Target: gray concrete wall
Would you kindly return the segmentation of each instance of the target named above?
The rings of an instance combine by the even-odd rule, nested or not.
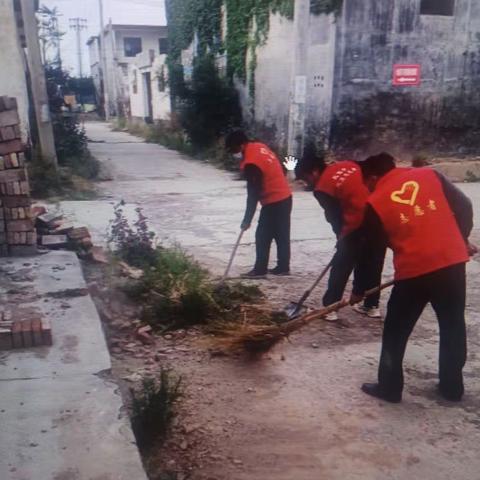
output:
[[[337,146],[348,143],[364,150],[373,150],[394,144],[406,149],[430,143],[440,148],[456,135],[479,125],[480,94],[477,87],[480,76],[480,3],[475,0],[456,0],[454,16],[420,15],[420,0],[367,0],[360,2],[353,0],[344,0],[343,13],[337,21],[337,37],[332,138]],[[422,64],[422,84],[417,87],[396,87],[392,85],[392,70],[395,63],[406,64]]]
[[[23,52],[19,43],[18,39],[15,15],[12,0],[0,0],[0,76],[0,96],[17,97],[19,115],[20,115],[23,140],[27,140],[29,129],[28,100],[26,78],[25,73],[26,69]]]
[[[254,120],[257,134],[265,141],[279,148],[285,148],[287,143],[290,105],[290,92],[294,53],[293,22],[278,14],[273,14],[270,19],[270,28],[267,40],[265,44],[257,48],[257,68],[255,72],[255,116]]]
[[[306,69],[307,75],[307,88],[305,116],[305,137],[315,138],[318,147],[327,145],[330,131],[330,123],[332,112],[332,99],[334,84],[334,76],[336,36],[337,24],[333,15],[322,15],[318,16],[310,15],[309,22],[306,28],[308,28],[307,55],[306,59],[307,65]]]

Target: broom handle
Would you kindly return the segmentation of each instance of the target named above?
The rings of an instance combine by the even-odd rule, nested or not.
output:
[[[297,303],[297,310],[299,310],[303,305],[305,301],[306,301],[313,291],[331,268],[333,261],[333,257],[328,264],[323,270],[321,273],[310,288],[310,289],[306,290],[299,301]]]
[[[228,265],[222,277],[220,282],[223,282],[227,277],[230,271],[232,265],[241,240],[245,231],[245,230],[242,229],[238,237],[230,257]]]
[[[323,316],[334,311],[337,311],[351,304],[350,303],[349,300],[343,299],[320,310],[304,315],[302,323],[306,324]],[[365,292],[364,296],[362,297],[361,301],[368,297],[377,293],[393,285],[396,281],[392,280],[379,286],[369,290]]]

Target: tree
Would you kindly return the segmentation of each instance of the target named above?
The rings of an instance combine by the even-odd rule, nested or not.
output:
[[[43,60],[45,64],[49,62],[49,50],[53,49],[54,51],[53,58],[50,63],[61,69],[61,55],[60,42],[65,33],[59,30],[58,21],[59,14],[57,7],[51,9],[44,5],[39,8],[38,13],[40,18],[39,25],[39,37],[41,44]]]

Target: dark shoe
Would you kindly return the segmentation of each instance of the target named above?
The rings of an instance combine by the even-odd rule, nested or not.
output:
[[[445,389],[442,389],[442,388],[439,383],[437,386],[437,390],[438,392],[445,400],[453,402],[460,402],[462,399],[463,395],[463,391],[460,393],[454,393],[450,392]]]
[[[241,275],[241,278],[250,279],[262,279],[266,278],[267,274],[265,273],[260,273],[258,272],[254,269],[252,269],[252,270],[246,273]]]
[[[362,391],[368,395],[384,400],[391,403],[400,403],[402,399],[402,394],[396,394],[388,393],[381,389],[380,385],[376,383],[364,383],[361,388]]]
[[[290,270],[280,269],[278,266],[274,268],[269,270],[268,273],[279,276],[289,276],[290,274]]]

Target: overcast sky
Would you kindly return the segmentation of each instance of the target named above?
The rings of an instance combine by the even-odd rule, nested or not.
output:
[[[87,19],[88,28],[82,31],[82,40],[83,66],[84,74],[90,74],[87,43],[88,38],[98,34],[100,29],[99,10],[99,0],[40,0],[40,4],[50,8],[57,7],[61,15],[60,20],[60,30],[66,33],[61,42],[61,50],[64,67],[73,75],[78,75],[78,61],[76,35],[74,31],[69,28],[69,19],[78,17]],[[147,25],[166,25],[164,0],[104,0],[104,20],[106,24],[111,17],[113,23],[122,24]]]

